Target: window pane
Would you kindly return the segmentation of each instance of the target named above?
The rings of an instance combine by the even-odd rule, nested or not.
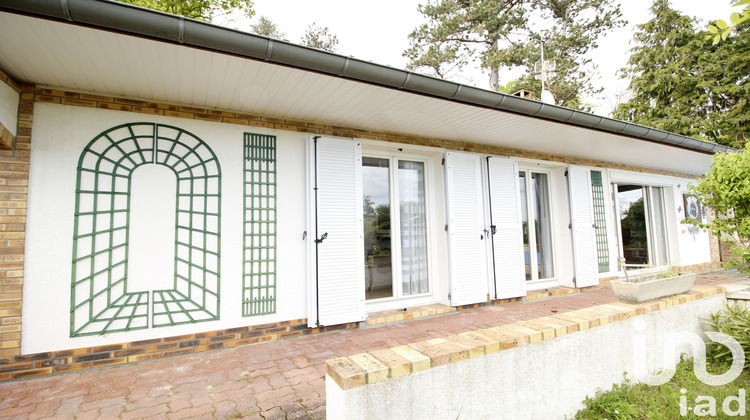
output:
[[[623,247],[623,255],[627,264],[636,264],[643,265],[648,264],[648,243],[644,202],[643,187],[632,185],[618,185],[618,192],[617,196],[619,209]]]
[[[656,266],[667,265],[668,261],[667,257],[666,228],[663,192],[663,188],[659,187],[651,187],[651,202],[653,217],[653,230],[652,234],[653,238],[654,256],[655,260],[652,264]]]
[[[398,161],[398,182],[400,217],[401,255],[402,283],[404,295],[428,292],[426,221],[425,187],[424,176],[424,162]]]
[[[527,200],[526,187],[526,177],[524,172],[519,172],[519,183],[521,206],[522,224],[524,247],[524,257],[526,280],[532,280],[531,267],[531,259],[529,239],[529,232]]]
[[[549,198],[549,184],[547,175],[540,173],[532,173],[532,180],[533,196],[535,213],[534,218],[536,244],[538,279],[544,279],[554,277],[551,222]]]
[[[391,248],[389,159],[363,157],[362,171],[363,185],[363,207],[365,254],[365,277],[366,299],[373,299],[389,297],[393,297],[393,282],[391,264]]]

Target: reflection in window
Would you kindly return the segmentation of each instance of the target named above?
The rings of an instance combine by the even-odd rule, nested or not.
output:
[[[627,264],[647,265],[649,261],[649,254],[643,191],[642,186],[629,186],[623,185],[618,188],[618,197],[619,214],[623,247],[623,255]]]
[[[622,251],[626,264],[659,266],[668,264],[664,192],[664,188],[636,185],[615,185],[616,189],[622,247]]]
[[[393,284],[391,262],[390,194],[390,178],[389,159],[363,157],[362,171],[364,200],[363,201],[365,260],[365,273],[366,299],[382,298],[393,296]]]

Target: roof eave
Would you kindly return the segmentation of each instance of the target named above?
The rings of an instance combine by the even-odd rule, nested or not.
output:
[[[737,151],[733,148],[606,117],[457,83],[304,46],[183,17],[108,0],[0,0],[0,10],[69,23],[224,53],[367,83],[466,104],[622,135],[640,140],[659,143],[703,153]]]

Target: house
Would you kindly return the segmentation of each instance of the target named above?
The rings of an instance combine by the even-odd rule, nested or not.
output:
[[[679,266],[691,271],[715,267],[717,249],[707,232],[679,224],[686,217],[705,217],[686,195],[689,184],[708,170],[712,155],[726,147],[650,128],[473,87],[111,1],[0,0],[0,162],[0,287],[0,380],[150,359],[354,326],[370,312],[432,304],[460,306],[525,296],[531,291],[555,287],[586,288],[619,276],[618,257],[635,266]]]

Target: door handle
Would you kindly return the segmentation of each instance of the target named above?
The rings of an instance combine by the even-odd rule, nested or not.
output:
[[[321,243],[327,238],[328,234],[326,231],[320,238],[315,240],[314,242],[317,243]]]

